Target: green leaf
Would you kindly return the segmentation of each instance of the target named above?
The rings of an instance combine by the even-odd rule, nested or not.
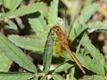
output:
[[[83,9],[79,18],[80,19],[76,19],[76,21],[75,21],[71,31],[70,30],[70,34],[69,35],[72,42],[85,30],[87,29],[86,23],[90,18],[97,10],[99,6],[99,4],[98,3],[94,3],[91,5],[87,6]]]
[[[3,0],[0,0],[0,5],[3,4]]]
[[[91,41],[87,35],[84,35],[81,41],[81,43],[90,53],[94,59],[98,61],[101,66],[102,64],[102,68],[104,68],[105,62],[103,55],[101,54],[99,50],[95,48],[95,47],[91,42]]]
[[[10,20],[9,20],[6,22],[7,24],[6,28],[7,27],[11,29],[17,30],[17,27],[15,23]]]
[[[53,0],[51,3],[51,5],[49,9],[48,18],[48,26],[49,28],[57,24],[58,20],[57,22],[58,9],[58,6],[59,0]]]
[[[70,33],[70,37],[71,41],[74,41],[75,39],[76,38],[84,31],[87,29],[89,33],[91,33],[95,31],[98,31],[107,30],[107,22],[106,21],[102,22],[98,21],[94,22],[91,22],[86,25],[81,25],[79,21],[77,20],[76,20]]]
[[[33,80],[38,80],[38,77],[34,77]]]
[[[42,76],[40,80],[48,80],[47,77],[48,76],[43,76],[43,78]]]
[[[13,12],[6,13],[6,17],[9,18],[14,18],[20,16],[21,16],[32,13],[36,12],[44,8],[44,3],[40,2],[41,3],[35,3],[37,4],[33,3],[18,9]]]
[[[57,74],[53,74],[52,76],[54,80],[65,80],[61,75]]]
[[[105,80],[107,79],[103,76],[97,75],[93,75],[91,76],[85,76],[81,79],[78,80]]]
[[[61,72],[66,70],[69,69],[69,68],[75,66],[73,65],[72,65],[70,61],[66,61],[66,62],[60,65],[54,69],[54,72]]]
[[[71,75],[70,80],[76,80],[75,76],[74,78],[75,71],[75,67],[74,66],[70,72],[70,77]]]
[[[33,77],[34,75],[30,73],[0,73],[0,80],[27,80]]]
[[[45,44],[41,42],[41,43],[34,39],[26,38],[28,37],[23,37],[16,35],[9,35],[8,37],[10,41],[11,41],[17,45],[18,46],[25,49],[36,51],[40,51],[44,49],[44,46]]]
[[[4,54],[10,58],[10,59],[14,61],[22,67],[32,72],[36,72],[36,67],[35,66],[30,60],[22,51],[22,50],[17,47],[12,43],[2,34],[0,34],[0,45],[1,43],[0,48]]]
[[[103,56],[99,51],[99,50],[95,48],[92,44],[90,39],[89,39],[87,35],[84,35],[81,41],[82,47],[83,45],[85,49],[87,49],[93,58],[94,59],[92,59],[87,56],[82,56],[78,54],[79,57],[78,58],[83,66],[92,71],[98,74],[104,75],[105,73],[104,67],[105,65],[105,60]],[[100,65],[99,66],[99,64],[100,64]]]
[[[11,66],[12,62],[8,57],[4,55],[5,54],[1,52],[0,55],[0,72],[5,72],[9,71],[9,69]]]
[[[45,21],[43,16],[40,16],[36,18],[31,18],[30,17],[29,22],[32,28],[37,34],[38,35],[44,38],[46,38],[46,36],[48,33],[50,29],[47,28],[46,21]]]
[[[105,62],[105,68],[107,74],[107,59]]]
[[[36,18],[29,18],[29,22],[32,28],[35,32],[39,33],[43,32],[41,33],[46,33],[47,30],[48,32],[46,22],[43,16],[42,15]]]
[[[93,0],[85,0],[84,7],[91,5],[91,4]]]
[[[74,22],[74,24],[72,30],[70,31],[70,35],[69,35],[72,42],[85,30],[88,28],[84,25],[84,26],[81,25],[78,19]]]
[[[107,4],[107,0],[102,1],[106,4]]]
[[[45,47],[43,55],[43,67],[44,65],[43,71],[47,74],[49,71],[52,59],[52,55],[53,51],[52,47],[54,43],[52,36],[52,32],[50,31],[48,34],[46,44],[45,42]]]
[[[103,66],[102,67],[101,63],[99,63],[100,60],[91,59],[90,57],[81,55],[82,54],[76,54],[76,56],[82,65],[89,70],[90,70],[95,73],[102,75],[105,75],[105,70]]]
[[[91,33],[95,31],[107,30],[107,24],[106,26],[107,23],[102,22],[98,21],[94,22],[91,22],[86,25],[88,29],[88,32]]]
[[[14,11],[19,5],[22,1],[23,0],[12,0],[14,1],[8,0],[3,0],[3,4],[5,8],[9,9],[10,11]]]
[[[106,53],[107,53],[107,41],[105,40],[103,48],[103,52]]]
[[[100,4],[96,3],[93,3],[93,4],[86,7],[82,10],[79,20],[81,24],[85,24],[90,18],[97,10],[99,8]]]

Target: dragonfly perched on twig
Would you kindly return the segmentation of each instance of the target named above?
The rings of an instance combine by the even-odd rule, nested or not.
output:
[[[58,40],[61,44],[66,50],[72,58],[76,63],[80,69],[81,69],[84,74],[86,73],[84,69],[79,61],[76,57],[71,51],[69,46],[68,43],[67,37],[60,28],[59,26],[53,26],[51,29],[56,36]]]

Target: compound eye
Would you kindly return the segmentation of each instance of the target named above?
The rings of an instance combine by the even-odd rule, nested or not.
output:
[[[52,29],[53,32],[61,32],[61,30],[58,26],[54,26]]]
[[[61,31],[58,27],[56,30],[56,31],[60,32]]]

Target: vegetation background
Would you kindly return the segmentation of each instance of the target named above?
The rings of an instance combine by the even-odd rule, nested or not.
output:
[[[107,32],[106,34],[107,26],[107,0],[0,0],[0,80],[107,80],[107,75],[106,77],[107,69]],[[50,31],[50,27],[51,29],[54,25],[58,25],[68,37],[69,41],[69,45],[72,51],[78,59],[84,68],[87,74],[83,74],[82,72],[71,58],[69,58],[67,51],[62,47],[61,46],[55,38],[55,34],[54,36]]]

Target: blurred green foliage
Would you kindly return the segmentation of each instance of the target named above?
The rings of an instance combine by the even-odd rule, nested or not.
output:
[[[22,0],[0,0],[0,25],[1,23],[0,30],[0,51],[1,49],[0,56],[0,79],[3,80],[18,80],[38,80],[38,78],[42,80],[52,80],[50,79],[57,80],[105,80],[107,79],[106,75],[107,71],[107,59],[106,61],[107,52],[106,48],[107,48],[106,32],[107,28],[107,21],[106,16],[102,14],[101,10],[103,10],[102,5],[105,5],[107,8],[106,0],[99,2],[92,0],[54,0],[50,1],[50,5],[46,4],[45,2],[49,3],[48,2],[48,0],[44,2],[42,1],[41,2],[37,1],[30,0],[26,1]],[[60,55],[61,54],[66,54],[66,56],[59,57],[57,53],[54,48],[56,42],[55,37],[49,29],[56,25],[58,25],[64,32],[68,37],[69,39],[69,45],[72,51],[76,56],[86,71],[86,74],[84,75],[75,64],[64,49],[58,44],[58,45],[61,51]],[[19,71],[10,73],[10,69],[12,64],[12,60],[24,69],[20,72]],[[96,46],[96,43],[99,44],[98,39],[97,40],[95,34],[99,35],[104,34],[98,38],[103,41],[103,45],[100,45]],[[43,63],[42,65],[40,61],[42,60],[41,56],[39,60],[39,55],[43,55]],[[29,52],[30,52],[30,54],[26,54],[23,50],[23,49]],[[39,63],[35,63],[37,58],[39,61],[40,59]],[[29,56],[33,57],[31,58],[27,57]],[[33,59],[34,63],[31,61]],[[99,8],[101,8],[100,12]],[[26,32],[28,33],[24,33],[24,31]],[[43,67],[43,69],[40,68]],[[102,54],[104,53],[105,55]]]

